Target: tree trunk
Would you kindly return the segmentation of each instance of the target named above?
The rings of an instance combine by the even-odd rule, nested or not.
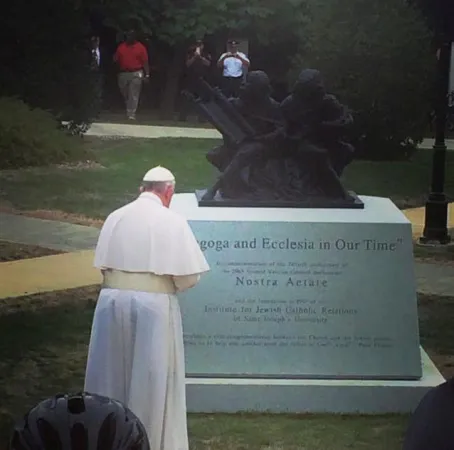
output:
[[[180,77],[184,66],[185,48],[181,45],[177,45],[174,51],[172,61],[168,67],[164,91],[161,100],[160,108],[162,117],[164,119],[172,119],[175,108],[176,100],[179,94]]]

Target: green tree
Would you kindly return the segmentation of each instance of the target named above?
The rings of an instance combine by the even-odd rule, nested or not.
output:
[[[201,0],[195,0],[190,2],[182,0],[162,0],[155,4],[154,16],[156,20],[155,32],[158,38],[167,43],[172,50],[167,73],[167,81],[162,98],[161,109],[165,115],[171,113],[174,105],[185,52],[188,42],[198,36],[209,35],[226,36],[230,32],[249,33],[253,30],[258,29],[258,24],[269,23],[277,16],[275,1],[252,0],[246,3],[241,0],[225,0],[221,1]],[[260,34],[266,42],[268,34]]]
[[[26,0],[15,0],[4,5],[0,17],[0,32],[2,44],[2,69],[0,73],[0,95],[15,95],[34,107],[39,107],[53,112],[57,116],[80,124],[88,122],[92,119],[95,83],[90,68],[90,54],[88,48],[88,21],[83,10],[68,2],[56,2],[52,0],[43,0],[31,3]]]
[[[330,89],[352,108],[355,118],[355,126],[352,133],[360,155],[370,158],[398,158],[408,155],[407,151],[422,140],[427,126],[427,118],[432,106],[432,92],[436,59],[430,46],[432,37],[419,11],[406,3],[392,0],[310,0],[309,11],[310,19],[305,30],[307,39],[295,60],[295,69],[312,66],[322,71]]]
[[[104,12],[110,19],[110,24],[118,29],[124,29],[133,24],[145,33],[152,34],[167,46],[168,61],[166,61],[166,82],[161,100],[161,109],[165,115],[169,115],[173,110],[186,49],[190,41],[199,36],[214,35],[220,38],[227,37],[228,33],[242,33],[254,38],[258,45],[264,47],[271,46],[275,49],[280,47],[285,48],[301,34],[305,20],[305,4],[307,0],[251,0],[247,2],[240,0],[222,0],[218,1],[206,0],[124,0],[112,0],[104,4]]]
[[[454,41],[454,2],[451,0],[408,0],[411,5],[414,5],[420,9],[424,16],[430,28],[437,34],[445,33],[447,37]]]

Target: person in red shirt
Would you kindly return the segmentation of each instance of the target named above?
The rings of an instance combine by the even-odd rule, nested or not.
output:
[[[126,106],[126,111],[128,119],[133,120],[135,119],[143,81],[148,81],[150,74],[148,56],[147,50],[143,44],[136,40],[136,34],[134,30],[131,30],[126,33],[126,37],[125,41],[119,44],[114,56],[114,60],[117,64],[119,69],[118,80],[119,89],[124,99]]]

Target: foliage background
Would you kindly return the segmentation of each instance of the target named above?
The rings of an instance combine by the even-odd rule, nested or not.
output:
[[[11,169],[77,161],[90,158],[89,154],[80,137],[72,136],[58,128],[56,119],[52,114],[40,109],[32,109],[21,100],[8,97],[0,97],[0,160],[2,169]]]
[[[0,74],[0,95],[17,96],[33,107],[38,107],[50,111],[58,118],[74,121],[79,124],[89,123],[95,114],[94,105],[96,83],[90,66],[91,62],[89,48],[89,23],[87,19],[87,12],[71,1],[58,2],[51,0],[41,0],[37,3],[25,0],[4,3],[0,17],[0,37],[1,41],[0,52],[2,67]]]
[[[295,70],[306,66],[314,66],[322,71],[331,90],[353,110],[355,122],[351,135],[357,147],[359,156],[374,159],[395,159],[406,158],[412,154],[413,144],[421,142],[427,132],[428,116],[432,108],[433,90],[435,79],[436,58],[431,46],[432,36],[419,10],[402,2],[391,0],[332,0],[328,2],[312,0],[310,4],[310,18],[305,28],[307,37],[294,61]]]
[[[214,44],[214,57],[224,50],[225,40],[230,36],[246,36],[249,40],[252,69],[262,69],[271,74],[279,101],[287,94],[299,70],[304,67],[317,67],[323,72],[330,90],[354,110],[355,125],[351,133],[360,157],[372,159],[405,158],[411,156],[414,145],[422,139],[427,129],[428,115],[432,111],[435,59],[433,31],[439,27],[440,15],[433,12],[433,5],[446,0],[406,0],[251,0],[246,3],[242,0],[71,0],[65,2],[16,0],[5,5],[0,16],[1,56],[4,70],[0,71],[0,96],[17,96],[30,105],[52,112],[56,118],[70,120],[82,129],[93,120],[96,113],[96,80],[90,67],[88,38],[96,18],[99,30],[104,30],[109,50],[104,53],[105,69],[111,73],[111,86],[105,89],[105,98],[111,91],[118,94],[111,54],[116,45],[115,35],[132,26],[138,28],[151,51],[154,69],[152,97],[163,118],[172,118],[177,105],[184,67],[184,57],[187,46],[196,37],[204,36]],[[145,104],[146,100],[148,87],[143,94]]]

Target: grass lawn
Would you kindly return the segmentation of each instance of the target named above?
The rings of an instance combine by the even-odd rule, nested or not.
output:
[[[7,300],[0,304],[0,399],[0,448],[4,448],[12,421],[39,400],[58,392],[82,389],[85,364],[92,316],[99,287],[94,287],[31,296]],[[402,436],[408,420],[406,416],[378,416],[370,417],[307,415],[295,416],[245,415],[191,415],[189,419],[190,437],[193,449],[213,450],[244,449],[273,449],[342,450],[346,449],[391,450],[400,449]],[[454,319],[454,304],[452,299],[422,297],[420,303],[422,340],[427,349],[441,359],[454,354],[454,332],[451,325]]]
[[[205,139],[109,140],[89,138],[86,145],[92,149],[97,163],[71,167],[36,168],[18,171],[0,171],[0,206],[27,211],[52,210],[95,218],[103,218],[114,209],[135,197],[142,176],[150,167],[159,164],[169,167],[176,175],[178,192],[187,192],[210,185],[216,174],[203,155],[218,141]],[[94,287],[11,299],[0,302],[0,450],[6,449],[8,435],[13,421],[39,400],[58,392],[80,390],[83,386],[83,380],[91,322],[99,287]],[[286,449],[315,450],[396,450],[401,448],[401,441],[408,420],[407,416],[294,416],[246,415],[189,415],[189,428],[192,450]],[[379,163],[356,161],[348,168],[344,177],[344,185],[360,194],[390,197],[401,207],[420,206],[427,192],[430,178],[431,152],[421,150],[411,162]],[[421,342],[446,377],[454,374],[454,298],[427,296],[419,296]],[[0,262],[57,253],[34,247],[0,242]],[[447,194],[454,198],[454,152],[448,152]],[[434,258],[430,250],[420,249],[416,256]],[[449,250],[439,258],[452,262],[454,254]]]
[[[0,304],[0,448],[6,450],[8,437],[13,421],[38,401],[59,392],[82,390],[91,322],[99,286],[3,300]],[[222,415],[192,414],[189,418],[189,430],[192,450],[286,449],[323,450],[399,450],[409,417],[400,415],[376,416],[304,415],[264,415],[252,414]],[[421,342],[445,376],[454,375],[454,298],[421,295],[419,299]],[[0,255],[5,260],[40,255],[39,248],[0,242]],[[42,250],[41,256],[48,254],[48,250]]]
[[[0,397],[2,401],[0,407],[0,448],[6,448],[6,442],[12,422],[36,402],[57,392],[78,390],[82,388],[91,321],[98,287],[23,297],[3,302],[0,307]],[[274,449],[341,450],[345,449],[396,450],[400,448],[400,441],[407,422],[406,416],[367,417],[327,416],[218,415],[191,415],[189,419],[190,438],[193,449],[213,450],[246,449]]]
[[[190,192],[207,186],[215,179],[216,172],[205,159],[205,153],[219,141],[204,139],[168,138],[151,140],[135,139],[108,139],[86,138],[86,145],[91,149],[98,164],[91,164],[86,166],[68,167],[36,168],[17,171],[0,171],[0,206],[4,209],[12,208],[20,210],[54,210],[96,218],[103,218],[114,209],[134,198],[142,176],[152,166],[160,164],[169,167],[177,177],[177,192]],[[422,205],[429,188],[431,164],[431,150],[420,150],[411,162],[374,162],[356,161],[347,168],[344,177],[344,185],[362,195],[369,195],[391,197],[401,208]],[[448,165],[446,190],[450,198],[454,198],[454,152],[448,152]]]

